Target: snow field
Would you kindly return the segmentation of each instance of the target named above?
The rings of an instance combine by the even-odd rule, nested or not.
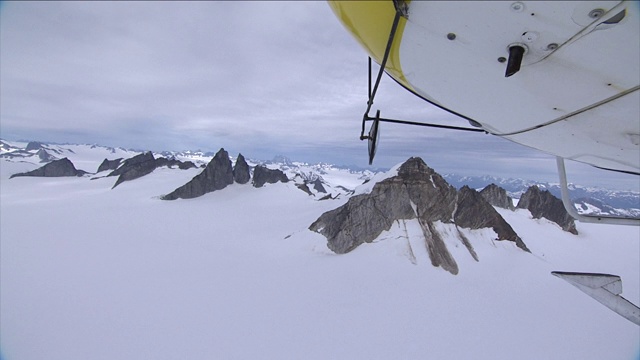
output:
[[[634,359],[640,351],[639,328],[551,274],[552,270],[606,272],[623,276],[623,296],[636,304],[640,302],[639,246],[640,234],[636,228],[578,224],[579,236],[569,235],[547,220],[531,220],[529,212],[498,209],[534,253],[528,255],[508,242],[493,241],[492,230],[462,230],[478,254],[479,262],[474,261],[449,224],[437,224],[461,271],[456,277],[430,264],[416,220],[396,224],[371,244],[364,244],[345,256],[332,254],[322,236],[306,229],[320,214],[343,204],[347,200],[316,201],[290,183],[267,185],[261,189],[236,184],[196,199],[165,201],[157,199],[193,178],[201,169],[180,170],[163,168],[110,190],[116,178],[7,178],[25,164],[1,161],[0,212],[0,347],[3,359],[244,359],[267,358],[294,359],[515,359]]]

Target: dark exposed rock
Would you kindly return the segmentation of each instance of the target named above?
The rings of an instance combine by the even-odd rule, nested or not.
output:
[[[41,177],[57,177],[78,176],[82,176],[87,173],[82,170],[77,170],[71,161],[67,158],[62,159],[53,161],[37,169],[28,172],[15,174],[9,178],[26,176]]]
[[[515,233],[494,209],[475,191],[465,190],[460,196],[454,187],[450,186],[440,175],[430,168],[419,158],[411,158],[399,167],[397,176],[390,177],[375,184],[369,194],[362,194],[351,197],[345,205],[323,214],[308,228],[325,236],[328,241],[328,247],[333,251],[340,254],[347,253],[363,243],[375,240],[383,231],[388,230],[396,220],[417,218],[422,229],[431,262],[434,266],[440,266],[453,274],[457,274],[458,266],[446,246],[434,223],[438,221],[475,229],[483,227],[493,227],[501,239],[515,241],[521,248],[526,249]],[[477,256],[471,245],[461,232],[458,237],[477,261]]]
[[[454,218],[455,223],[459,226],[464,228],[477,229],[490,227],[495,231],[498,236],[498,240],[507,240],[515,242],[518,247],[528,252],[529,250],[524,243],[512,228],[493,207],[481,194],[467,186],[463,186],[458,193],[458,204]]]
[[[494,206],[511,210],[515,210],[512,198],[508,196],[506,190],[492,183],[480,191],[480,193],[485,200],[490,204]]]
[[[421,216],[425,222],[441,220],[450,221],[454,211],[456,202],[456,190],[446,185],[442,188],[437,188],[435,182],[431,182],[432,176],[440,177],[419,158],[411,158],[401,166],[397,176],[392,177],[375,184],[370,194],[362,194],[351,197],[345,205],[325,213],[309,227],[312,230],[320,233],[328,238],[328,248],[337,253],[347,253],[363,243],[372,241],[383,231],[389,229],[396,219],[411,219]],[[412,207],[412,201],[415,206],[416,210]]]
[[[305,192],[310,196],[314,196],[314,192],[311,191],[310,186],[311,185],[313,185],[313,189],[315,190],[317,194],[324,193],[322,194],[327,194],[327,192],[322,183],[322,181],[319,177],[312,181],[308,180],[303,180],[303,182],[295,185],[297,186],[297,187]],[[299,177],[302,178],[301,174],[297,174],[295,178]]]
[[[43,145],[39,142],[35,141],[32,141],[28,143],[25,149],[26,150],[28,151],[35,150],[43,149]]]
[[[196,164],[191,161],[183,161],[185,162],[177,161],[176,159],[178,167],[180,170],[184,170],[197,167]]]
[[[40,148],[36,154],[39,158],[41,163],[44,162],[49,162],[55,160],[56,158],[47,152],[44,148]]]
[[[183,162],[175,159],[169,159],[162,157],[156,159],[151,152],[145,152],[123,161],[120,159],[110,161],[105,159],[98,169],[98,172],[107,167],[115,167],[115,169],[106,176],[119,176],[119,177],[113,187],[114,188],[123,182],[136,179],[146,175],[154,171],[156,168],[164,166],[171,167],[176,166],[182,170],[197,167],[194,163],[190,161]]]
[[[296,188],[297,187],[301,190],[308,194],[308,195],[313,196],[313,194],[309,188],[306,183],[302,183],[300,184],[296,184]]]
[[[101,164],[99,166],[97,170],[98,173],[103,171],[110,170],[114,170],[118,168],[122,161],[122,158],[115,159],[113,160],[109,160],[105,158]]]
[[[235,182],[241,184],[245,184],[249,182],[250,178],[250,170],[248,165],[243,155],[239,154],[236,160],[235,164],[233,168],[233,176]]]
[[[531,186],[520,199],[516,207],[529,210],[534,218],[537,219],[543,217],[558,224],[562,229],[576,235],[578,234],[574,220],[567,212],[561,200],[552,195],[549,191],[542,191],[536,186]]]
[[[231,162],[228,154],[224,149],[220,149],[201,173],[197,175],[190,181],[184,185],[176,189],[171,193],[163,196],[162,200],[174,200],[179,198],[186,199],[194,198],[216,190],[220,190],[233,183],[233,172]]]
[[[193,162],[189,161],[182,162],[174,158],[169,159],[162,157],[155,159],[156,164],[156,168],[164,166],[171,168],[175,166],[177,166],[179,169],[184,170],[197,167]]]
[[[123,161],[122,161],[121,165],[109,174],[106,176],[118,176],[126,172],[140,164],[148,163],[146,165],[153,164],[155,169],[155,158],[151,152],[145,152],[140,154],[139,154],[132,157]]]
[[[284,183],[288,182],[288,178],[281,170],[277,169],[269,169],[261,165],[259,165],[254,168],[253,181],[253,186],[259,188],[257,187],[262,187],[266,182],[271,184],[279,182],[283,182]]]
[[[122,165],[106,176],[119,176],[112,188],[116,187],[123,182],[136,179],[153,172],[156,167],[156,162],[152,152],[145,152],[123,161]]]
[[[319,193],[324,193],[326,194],[327,192],[323,185],[321,180],[319,179],[321,178],[317,178],[314,182],[313,180],[313,186],[315,190]]]

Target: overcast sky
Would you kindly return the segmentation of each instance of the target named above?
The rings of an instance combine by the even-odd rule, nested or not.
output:
[[[57,142],[88,143],[149,150],[194,150],[215,151],[222,147],[233,153],[242,152],[246,157],[267,160],[281,154],[300,161],[367,166],[367,143],[358,139],[367,95],[367,55],[342,27],[326,2],[247,2],[243,1],[199,2],[57,2],[1,2],[0,10],[0,137],[9,140],[24,139]],[[381,123],[381,140],[373,167],[390,167],[412,156],[420,156],[440,173],[483,174],[556,181],[555,160],[550,156],[489,135]],[[410,94],[385,76],[372,109],[380,109],[384,117],[467,126],[465,121],[443,112]],[[568,165],[570,181],[588,185],[638,184],[637,177],[614,178],[602,171],[591,171],[589,166]]]

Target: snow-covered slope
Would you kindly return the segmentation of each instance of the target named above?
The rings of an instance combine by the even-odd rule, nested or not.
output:
[[[113,179],[81,177],[63,178],[7,178],[13,173],[39,166],[5,159],[0,160],[0,349],[3,359],[294,359],[636,359],[640,353],[640,329],[549,273],[554,270],[614,273],[623,277],[623,297],[640,304],[640,232],[638,228],[577,223],[581,235],[573,236],[547,220],[533,220],[525,210],[499,210],[533,252],[529,255],[508,242],[494,242],[492,233],[485,231],[466,232],[479,257],[478,263],[452,244],[461,270],[457,277],[430,264],[415,224],[409,220],[345,255],[336,255],[327,249],[325,238],[306,229],[321,213],[344,204],[346,197],[318,202],[291,183],[268,184],[262,188],[235,184],[195,199],[166,202],[156,198],[189,181],[200,169],[183,170],[163,168],[111,190]],[[75,160],[94,159],[95,167],[76,165],[80,169],[91,171],[105,158],[73,149]]]

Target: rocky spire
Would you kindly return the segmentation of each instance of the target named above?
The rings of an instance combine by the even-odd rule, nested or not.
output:
[[[236,183],[242,184],[246,184],[250,179],[250,170],[248,165],[243,155],[239,153],[233,168],[233,176]]]

